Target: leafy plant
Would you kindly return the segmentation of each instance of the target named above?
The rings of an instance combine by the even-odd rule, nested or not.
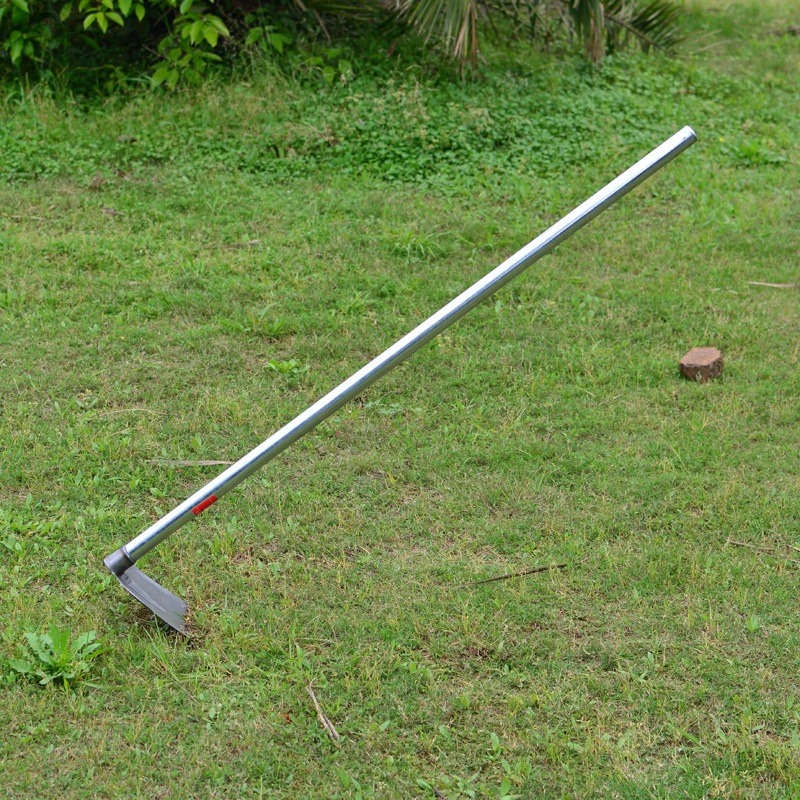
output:
[[[299,381],[309,370],[309,365],[302,365],[294,359],[280,361],[274,360],[269,360],[266,365],[269,370],[276,372],[284,376],[291,381]]]
[[[763,629],[763,622],[761,618],[754,614],[751,614],[746,620],[745,625],[749,633],[756,633]]]
[[[292,64],[330,84],[351,81],[356,71],[353,62],[332,39],[332,29],[342,43],[365,32],[380,37],[388,33],[395,40],[409,32],[420,34],[427,48],[454,59],[463,68],[468,63],[477,64],[480,34],[496,34],[505,41],[519,40],[519,33],[526,28],[533,39],[553,20],[564,23],[569,33],[584,41],[590,57],[597,62],[608,49],[617,49],[633,39],[646,48],[672,49],[680,40],[677,23],[683,9],[675,0],[491,0],[397,0],[352,0],[342,3],[322,0],[258,3],[245,8],[234,0],[66,0],[52,3],[43,0],[0,0],[0,66],[38,77],[59,74],[68,82],[76,75],[101,74],[110,90],[125,80],[125,63],[132,70],[145,69],[153,86],[198,85],[210,66],[245,50],[260,51],[272,58],[285,58],[286,50],[293,50]],[[326,46],[317,50],[315,43],[325,40]],[[501,31],[495,25],[505,20]]]
[[[504,18],[511,21],[515,30],[528,29],[531,39],[548,19],[556,19],[585,43],[587,53],[595,63],[602,58],[608,45],[618,48],[629,39],[639,42],[645,49],[656,48],[671,50],[682,40],[676,22],[683,12],[682,4],[669,0],[653,0],[643,3],[636,0],[551,0],[547,2],[507,0],[458,0],[445,4],[438,0],[400,0],[400,16],[422,34],[427,42],[434,40],[463,65],[467,62],[477,63],[479,45],[478,28],[482,21]]]
[[[222,40],[232,35],[223,17],[231,15],[224,7],[195,0],[72,0],[54,4],[38,0],[0,0],[0,50],[12,67],[39,76],[47,74],[53,66],[66,64],[77,59],[84,67],[98,57],[106,61],[109,44],[125,53],[129,59],[137,60],[141,52],[155,52],[159,59],[151,67],[153,84],[175,85],[180,82],[198,82],[210,62],[220,62],[221,56],[215,52]],[[115,75],[118,66],[106,62],[99,66],[103,70]]]
[[[51,624],[49,634],[26,631],[24,635],[28,645],[28,649],[21,658],[9,659],[8,664],[16,672],[36,681],[41,685],[56,683],[67,687],[72,684],[84,680],[89,674],[92,660],[100,654],[100,644],[96,640],[96,631],[83,632],[70,644],[70,627],[61,630],[56,626]]]
[[[736,140],[729,146],[725,145],[721,146],[721,152],[731,158],[737,167],[750,167],[773,166],[785,163],[787,159],[769,149],[770,143],[763,138],[758,140]]]
[[[606,24],[606,49],[617,50],[629,39],[637,41],[645,52],[652,48],[670,51],[683,40],[679,27],[679,21],[684,12],[683,4],[661,0],[640,3],[627,0],[603,0],[604,16]]]

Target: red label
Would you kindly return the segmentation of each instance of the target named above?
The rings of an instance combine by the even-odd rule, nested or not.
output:
[[[192,509],[194,515],[198,515],[216,502],[218,498],[212,495]]]

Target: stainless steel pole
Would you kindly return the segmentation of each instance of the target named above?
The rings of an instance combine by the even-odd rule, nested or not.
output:
[[[688,125],[666,141],[554,225],[450,302],[441,309],[250,452],[121,548],[119,568],[124,569],[234,488],[238,484],[371,385],[456,321],[574,233],[580,228],[693,144],[698,138]]]

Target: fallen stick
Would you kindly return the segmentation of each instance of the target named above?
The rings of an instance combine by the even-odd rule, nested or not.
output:
[[[339,746],[340,736],[331,721],[323,711],[314,693],[310,683],[305,686],[307,692],[311,698],[316,709],[317,717],[327,732],[332,741]]]
[[[82,419],[86,420],[98,417],[108,416],[118,414],[139,412],[144,413],[148,413],[156,415],[165,415],[167,412],[161,412],[146,408],[137,407],[133,408],[112,409],[104,411],[91,411]]]
[[[725,543],[747,548],[770,555],[787,560],[793,563],[800,565],[800,561],[798,560],[782,554],[773,548],[766,548],[757,546],[747,543],[734,540],[728,538]]]
[[[753,281],[749,281],[748,284],[751,285],[761,286],[774,288],[778,288],[793,289],[800,288],[800,284],[786,284],[763,282]]]
[[[530,570],[508,574],[465,584],[458,585],[456,588],[461,588],[469,586],[474,586],[517,577],[521,577],[552,570],[565,568],[570,565],[567,561],[563,563],[538,567]],[[581,563],[587,559],[585,559],[576,563]]]
[[[231,461],[213,460],[184,460],[178,459],[174,460],[164,459],[151,459],[144,462],[146,463],[166,467],[202,466],[223,465],[230,465],[235,463]]]

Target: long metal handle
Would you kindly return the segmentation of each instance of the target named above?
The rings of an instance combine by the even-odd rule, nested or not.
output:
[[[696,133],[687,126],[670,138],[551,227],[437,312],[258,446],[124,546],[122,550],[133,563],[232,489],[246,478],[359,394],[504,285],[686,149],[697,140]]]

